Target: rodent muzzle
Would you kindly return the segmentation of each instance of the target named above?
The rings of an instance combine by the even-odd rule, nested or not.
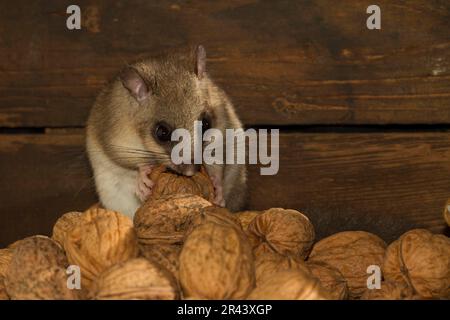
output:
[[[200,169],[200,165],[196,164],[181,164],[180,165],[176,165],[173,169],[178,173],[189,177],[195,175]]]

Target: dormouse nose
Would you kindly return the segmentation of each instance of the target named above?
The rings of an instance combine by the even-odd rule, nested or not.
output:
[[[193,164],[181,164],[183,165],[179,165],[180,172],[184,175],[189,177],[195,175],[199,170],[199,165]]]

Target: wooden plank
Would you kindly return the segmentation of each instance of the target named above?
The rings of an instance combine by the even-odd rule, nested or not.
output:
[[[249,175],[251,199],[250,209],[265,209],[271,207],[295,208],[307,214],[314,223],[319,238],[338,231],[355,228],[370,230],[390,240],[405,230],[415,227],[425,227],[437,232],[445,232],[445,223],[442,217],[442,211],[446,200],[450,195],[450,131],[436,132],[390,132],[386,133],[366,132],[284,132],[280,138],[280,170],[276,176],[260,176],[258,166],[251,166]],[[0,247],[19,238],[34,234],[49,234],[52,226],[59,215],[67,211],[82,210],[96,201],[88,167],[83,156],[83,133],[55,132],[50,134],[34,135],[0,135],[0,239]]]
[[[123,2],[77,0],[83,14],[83,28],[79,31],[70,31],[65,28],[69,0],[18,1],[3,1],[0,5],[0,127],[48,126],[83,126],[96,92],[126,63],[147,55],[180,48],[192,43],[203,43],[208,51],[209,70],[219,84],[227,90],[245,124],[381,124],[450,123],[450,2],[442,0],[377,1],[382,11],[382,30],[370,31],[365,27],[366,9],[373,2],[357,0],[340,1],[326,0],[256,1],[150,1],[134,0]]]
[[[0,135],[0,174],[2,178],[0,184],[0,246],[32,234],[51,234],[52,227],[58,216],[65,212],[84,209],[88,203],[95,203],[95,195],[87,164],[83,158],[83,135]]]

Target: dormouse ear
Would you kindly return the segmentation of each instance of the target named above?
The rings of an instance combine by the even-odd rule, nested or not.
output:
[[[197,76],[200,80],[203,78],[206,71],[206,52],[203,46],[199,45],[196,49],[196,59],[195,72]]]
[[[150,89],[138,72],[132,67],[128,67],[124,69],[120,75],[120,78],[124,86],[130,93],[138,102],[142,101],[146,99],[150,96]]]

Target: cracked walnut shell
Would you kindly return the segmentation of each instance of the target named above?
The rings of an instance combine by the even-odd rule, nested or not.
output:
[[[386,280],[402,283],[406,283],[414,289],[415,293],[424,298],[450,298],[450,239],[444,235],[436,235],[425,229],[416,229],[407,232],[388,246],[383,265],[383,274]]]

